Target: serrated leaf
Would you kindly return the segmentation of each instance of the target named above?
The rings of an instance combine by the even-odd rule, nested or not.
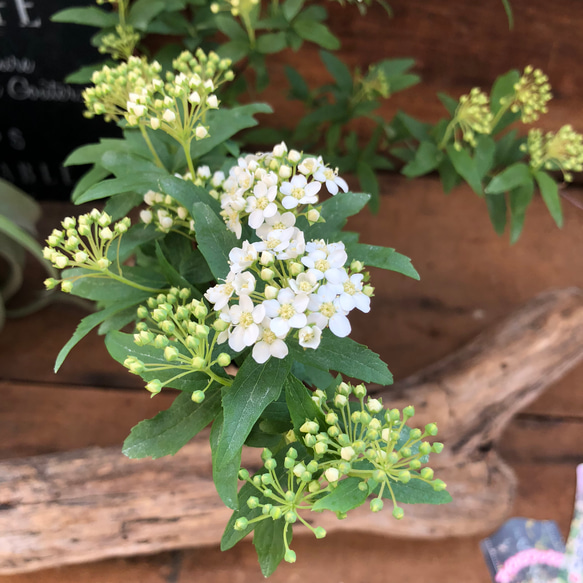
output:
[[[550,175],[543,171],[536,171],[534,175],[539,187],[543,199],[553,219],[560,229],[563,225],[563,217],[561,203],[557,184],[553,178]]]
[[[321,212],[321,216],[327,221],[323,223],[317,223],[308,228],[306,234],[307,240],[318,239],[328,239],[329,237],[338,233],[346,223],[348,217],[356,214],[366,205],[370,198],[370,195],[364,193],[341,192],[322,203]]]
[[[118,17],[116,13],[112,12],[107,12],[94,6],[82,7],[68,8],[60,11],[52,15],[50,19],[53,22],[78,24],[91,26],[101,28],[114,27],[118,22]]]
[[[90,314],[80,321],[73,335],[60,351],[56,359],[53,372],[57,372],[72,349],[88,334],[95,328],[113,316],[134,306],[145,300],[150,296],[146,293],[142,293],[141,299],[137,297],[133,299],[123,302],[117,302],[98,312]]]
[[[502,194],[529,182],[532,181],[532,176],[531,169],[525,163],[517,163],[510,166],[494,177],[484,191],[488,194]]]
[[[273,574],[284,557],[286,548],[285,549],[284,536],[287,538],[287,545],[291,543],[293,531],[291,525],[289,525],[282,519],[275,521],[269,518],[258,523],[254,530],[253,544],[256,550],[261,570],[264,577],[268,577]]]
[[[249,355],[243,363],[236,376],[231,386],[223,388],[223,404],[224,424],[216,455],[218,469],[230,462],[243,445],[252,428],[268,405],[277,399],[280,394],[291,366],[290,358],[281,359],[271,358],[264,364],[259,364]]]
[[[334,79],[337,85],[344,93],[349,94],[352,92],[353,86],[353,80],[350,71],[343,61],[327,51],[320,51],[320,57],[326,68]]]
[[[327,50],[338,50],[340,47],[340,42],[330,31],[326,25],[308,18],[305,11],[300,17],[296,18],[292,24],[293,30],[302,38],[318,45]]]
[[[218,445],[223,429],[223,415],[221,410],[213,422],[210,435],[210,443],[212,455],[212,460],[213,480],[219,496],[226,506],[235,510],[238,506],[238,474],[241,463],[241,455],[236,455],[231,459],[229,463],[219,466],[217,462],[217,455]]]
[[[479,196],[483,196],[483,191],[481,178],[475,161],[465,149],[456,150],[454,146],[451,145],[446,148],[448,156],[457,172],[461,176]]]
[[[413,478],[411,481],[405,484],[399,482],[391,481],[391,486],[397,502],[405,504],[432,504],[436,505],[448,503],[452,501],[451,495],[445,490],[436,492],[431,485],[418,479]],[[391,497],[388,488],[385,486],[382,497],[387,498]]]
[[[284,385],[286,403],[293,423],[294,428],[297,433],[306,420],[317,420],[324,427],[324,417],[321,411],[312,399],[312,392],[299,380],[293,374],[289,374]]]
[[[346,246],[349,260],[357,259],[366,265],[397,272],[414,279],[419,280],[420,276],[413,266],[410,259],[391,248],[359,243],[353,243]]]
[[[239,242],[236,237],[236,235],[227,229],[224,223],[213,211],[208,205],[201,203],[195,203],[193,207],[193,213],[195,224],[196,235],[199,248],[205,258],[212,273],[218,279],[224,279],[228,275],[229,269],[229,254],[232,249],[239,246]]]
[[[340,338],[333,335],[327,328],[322,334],[321,342],[317,349],[304,349],[294,344],[290,345],[290,352],[296,360],[326,371],[331,370],[359,379],[365,382],[373,382],[386,385],[393,383],[393,378],[386,364],[380,359],[379,355],[373,352],[365,346],[358,343],[348,337]]]
[[[161,412],[152,419],[142,421],[132,429],[130,434],[125,440],[122,451],[129,459],[138,459],[149,457],[156,459],[168,455],[174,455],[196,435],[212,422],[220,410],[220,391],[218,383],[214,383],[207,391],[205,400],[199,404],[192,401],[190,392],[181,392],[168,410]]]
[[[443,158],[443,154],[437,147],[435,143],[428,141],[422,141],[419,146],[412,161],[407,164],[402,170],[402,174],[408,177],[416,177],[424,175],[436,169],[442,160]]]
[[[362,490],[357,486],[362,483],[362,479],[355,477],[349,477],[339,482],[337,487],[329,493],[316,501],[312,509],[314,511],[318,511],[329,510],[335,512],[347,512],[363,504],[368,496],[368,487]]]
[[[209,152],[216,147],[235,135],[241,130],[256,126],[258,122],[253,116],[259,113],[272,113],[272,109],[269,105],[262,103],[254,103],[235,107],[231,109],[222,108],[208,111],[206,122],[209,126],[209,137],[202,140],[193,141],[191,147],[191,156],[193,160],[198,159]]]
[[[504,196],[486,194],[486,203],[490,219],[496,233],[500,235],[504,232],[506,224],[506,200]]]

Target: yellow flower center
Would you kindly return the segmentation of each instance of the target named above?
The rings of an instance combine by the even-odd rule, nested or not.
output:
[[[354,295],[356,291],[354,284],[349,280],[347,280],[344,284],[343,289],[344,287],[344,292],[350,295]]]
[[[319,271],[323,273],[327,271],[330,267],[330,265],[328,261],[324,259],[322,259],[315,262],[315,268]]]
[[[243,312],[240,317],[240,325],[241,325],[246,328],[250,326],[254,323],[252,313],[250,312]]]
[[[336,312],[336,310],[333,303],[331,302],[326,302],[321,305],[320,312],[327,318],[331,318]]]
[[[292,304],[283,304],[280,309],[279,312],[280,317],[284,319],[289,319],[295,314],[295,310]]]
[[[297,187],[292,189],[291,195],[298,200],[302,199],[304,196],[304,189],[302,188]]]

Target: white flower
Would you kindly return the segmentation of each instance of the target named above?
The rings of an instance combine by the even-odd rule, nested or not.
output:
[[[229,274],[224,284],[219,284],[208,289],[204,296],[211,304],[214,304],[214,309],[217,311],[222,310],[228,303],[235,290],[234,283],[234,278],[233,274]]]
[[[152,222],[153,216],[152,212],[149,210],[142,210],[140,213],[140,217],[142,221],[146,224],[148,224]]]
[[[278,157],[282,157],[287,151],[287,146],[285,142],[281,142],[281,143],[273,147],[273,156]]]
[[[358,273],[350,276],[344,271],[341,281],[337,286],[337,293],[339,294],[338,301],[341,307],[348,312],[355,308],[365,313],[370,312],[370,297],[363,293],[363,274]]]
[[[265,240],[271,230],[284,230],[294,226],[296,221],[295,215],[291,212],[287,212],[282,214],[278,213],[270,217],[266,218],[264,223],[261,227],[257,229],[257,235],[261,238]]]
[[[274,216],[277,212],[277,207],[274,201],[277,195],[277,186],[268,186],[265,182],[261,181],[254,186],[253,193],[247,200],[246,212],[250,213],[248,221],[250,226],[254,229],[257,229],[264,223],[265,219]]]
[[[247,295],[251,293],[255,290],[256,284],[256,280],[252,273],[247,272],[236,274],[233,281],[234,288],[238,295],[247,294]]]
[[[304,294],[300,294],[296,295],[292,289],[288,288],[284,288],[279,291],[276,299],[263,301],[266,315],[272,319],[270,323],[270,329],[279,337],[285,337],[291,328],[301,328],[306,325],[307,319],[304,313],[309,304],[309,297]]]
[[[308,184],[304,175],[295,175],[290,182],[284,182],[280,188],[280,192],[285,195],[282,200],[282,205],[287,209],[295,208],[300,204],[314,204],[318,202],[317,194],[321,187],[321,183],[316,181],[312,182]]]
[[[227,228],[231,231],[240,239],[242,234],[242,226],[240,220],[240,216],[238,211],[233,209],[226,209],[221,212],[221,214],[225,220]]]
[[[301,347],[315,349],[319,346],[321,339],[321,334],[322,332],[320,328],[314,325],[312,326],[306,326],[299,330],[299,343]]]
[[[213,175],[212,177],[211,184],[216,188],[221,187],[225,180],[225,176],[224,172],[220,171],[216,171]]]
[[[337,300],[338,296],[332,286],[324,285],[318,289],[317,293],[310,296],[309,307],[310,312],[307,323],[314,324],[319,328],[324,329],[327,325],[334,334],[339,337],[344,337],[350,334],[351,330],[350,322],[346,316],[347,312],[342,309]]]
[[[269,326],[269,319],[265,318],[260,327],[259,341],[258,341],[253,348],[252,355],[255,361],[261,364],[267,361],[272,356],[276,358],[282,359],[286,357],[288,353],[288,348],[285,342],[272,331]]]
[[[258,257],[258,251],[255,246],[247,241],[243,241],[242,248],[234,248],[230,251],[229,256],[231,267],[231,271],[234,273],[238,273],[244,270],[255,262]]]
[[[209,166],[205,165],[197,168],[196,172],[198,177],[206,179],[211,177],[211,172]]]
[[[295,233],[295,227],[291,227],[283,230],[279,229],[274,229],[267,232],[266,236],[262,236],[262,241],[253,244],[258,252],[268,251],[279,257],[279,254],[284,252],[290,246],[290,242]]]
[[[293,227],[293,232],[288,245],[282,252],[278,253],[277,258],[281,260],[293,259],[301,255],[305,252],[305,240],[303,231],[302,231],[296,227]]]
[[[298,169],[301,173],[305,175],[309,175],[315,173],[323,163],[321,158],[308,157],[304,159],[298,167]]]
[[[319,283],[315,275],[311,273],[304,272],[299,274],[296,279],[292,279],[289,281],[289,285],[294,292],[299,294],[300,293],[310,294],[315,291],[319,287]]]
[[[195,131],[195,135],[197,139],[201,139],[205,138],[208,134],[207,130],[204,126],[200,125],[196,127]]]
[[[239,298],[239,304],[230,307],[229,312],[229,316],[234,328],[230,333],[228,341],[230,347],[234,350],[238,352],[242,351],[245,347],[253,345],[259,337],[259,328],[258,324],[262,322],[265,317],[265,308],[262,304],[254,306],[253,302],[249,296],[242,294]]]
[[[347,260],[347,255],[342,243],[324,245],[314,250],[310,243],[315,243],[311,242],[306,245],[307,255],[301,259],[302,263],[308,268],[308,272],[314,274],[318,280],[326,278],[328,282],[335,283],[339,283],[343,280],[345,272],[344,265]],[[314,242],[320,244],[321,242]]]
[[[327,189],[330,194],[335,195],[339,192],[339,188],[346,192],[348,191],[348,185],[345,180],[338,176],[336,172],[330,168],[322,166],[314,173],[314,179],[321,182],[325,183]]]

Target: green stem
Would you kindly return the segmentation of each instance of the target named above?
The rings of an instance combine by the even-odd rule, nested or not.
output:
[[[248,13],[244,12],[240,15],[245,26],[249,39],[251,48],[255,48],[256,41],[255,32],[252,26],[250,18]]]
[[[147,133],[145,126],[140,124],[140,130],[143,137],[146,143],[154,158],[156,165],[161,168],[165,168],[164,164],[163,164],[158,155],[152,143],[150,138]]]
[[[449,123],[446,129],[443,137],[438,146],[438,149],[441,150],[444,148],[447,143],[456,124],[456,118],[454,117]]]
[[[122,276],[119,276],[109,270],[105,270],[104,272],[106,276],[110,277],[115,280],[119,282],[134,288],[144,291],[154,293],[159,293],[165,290],[155,288],[147,287],[132,281]]]
[[[190,148],[191,140],[189,140],[185,143],[182,143],[183,149],[185,154],[187,165],[193,181],[196,177],[196,173],[190,154]]]

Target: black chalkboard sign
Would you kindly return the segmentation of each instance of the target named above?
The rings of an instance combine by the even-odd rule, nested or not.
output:
[[[101,119],[89,120],[83,117],[82,86],[64,84],[64,78],[82,66],[103,61],[104,57],[90,44],[90,38],[98,30],[91,27],[50,22],[51,15],[64,8],[94,4],[93,0],[0,0],[0,176],[38,199],[67,200],[74,184],[82,171],[78,168],[63,168],[62,163],[72,150],[83,144],[97,141],[102,135],[116,135],[117,129],[113,124],[105,124]]]

